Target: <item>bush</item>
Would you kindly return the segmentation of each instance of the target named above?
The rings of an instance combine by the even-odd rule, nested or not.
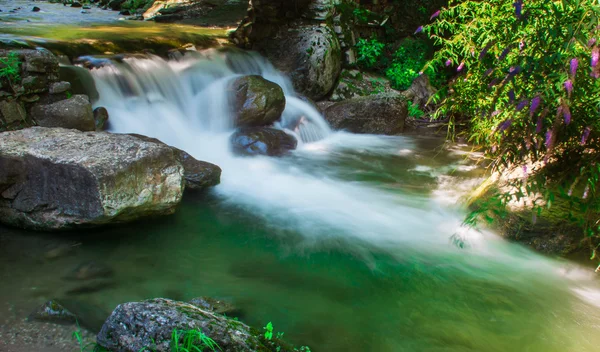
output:
[[[452,120],[463,119],[468,121],[470,141],[485,146],[494,170],[501,171],[516,167],[523,167],[523,179],[515,180],[515,192],[504,195],[502,204],[527,196],[540,198],[534,202],[534,212],[551,207],[557,196],[567,200],[572,206],[571,220],[584,228],[586,235],[592,237],[600,234],[600,206],[598,189],[600,176],[600,112],[600,66],[598,62],[600,33],[599,21],[600,7],[597,1],[575,0],[550,1],[542,0],[516,0],[460,1],[452,0],[440,13],[435,22],[422,28],[440,47],[427,67],[437,70],[453,67],[459,75],[451,85],[451,91],[438,112],[438,116],[447,114]]]
[[[425,64],[428,48],[425,42],[418,40],[409,38],[404,40],[394,54],[392,62],[390,66],[386,71],[386,75],[390,80],[393,88],[401,90],[405,90],[409,88],[414,79],[418,77],[419,73]]]
[[[368,40],[364,39],[359,39],[356,45],[357,50],[358,54],[357,62],[359,66],[369,69],[373,68],[378,62],[383,52],[385,45],[376,39],[372,39]]]

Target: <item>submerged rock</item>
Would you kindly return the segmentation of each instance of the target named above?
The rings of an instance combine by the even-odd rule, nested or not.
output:
[[[27,319],[30,320],[49,322],[61,324],[71,324],[76,322],[77,318],[75,315],[61,305],[57,300],[51,300],[38,307],[35,311],[31,313]]]
[[[230,137],[230,141],[233,152],[239,155],[246,155],[248,156],[257,155],[280,156],[296,148],[298,141],[292,136],[279,129],[263,127],[256,127],[252,128],[242,128],[237,131]]]
[[[132,136],[95,132],[82,132],[57,128],[34,127],[29,129],[2,133],[0,140],[0,222],[14,226],[42,230],[55,230],[93,226],[130,221],[147,216],[172,214],[182,197],[184,183],[182,166],[173,150],[167,146],[138,139]]]
[[[170,344],[172,336],[174,330],[183,331],[197,330],[203,333],[215,341],[221,351],[289,351],[293,350],[276,339],[272,341],[265,340],[259,331],[240,322],[190,304],[166,299],[158,299],[120,304],[106,321],[97,337],[97,342],[100,346],[112,351],[125,352],[137,352],[147,347],[158,352],[170,351]]]
[[[82,263],[80,264],[65,276],[66,279],[75,280],[87,280],[95,278],[103,278],[112,276],[114,274],[114,270],[105,264],[100,263],[93,261]]]
[[[47,127],[59,127],[73,129],[77,129],[81,131],[95,131],[95,126],[94,115],[92,111],[92,107],[87,96],[83,95],[76,95],[68,99],[49,104],[38,104],[33,107],[30,112],[31,116],[38,126]]]
[[[233,106],[236,120],[235,123],[238,127],[263,126],[270,125],[279,120],[285,108],[285,97],[282,88],[275,83],[269,81],[257,75],[253,76],[244,76],[234,81],[231,88],[235,94]]]
[[[407,103],[404,97],[396,95],[386,94],[380,94],[352,99],[336,103],[329,106],[324,110],[324,117],[334,129],[340,129],[355,133],[379,134],[392,135],[402,133],[408,113]]]

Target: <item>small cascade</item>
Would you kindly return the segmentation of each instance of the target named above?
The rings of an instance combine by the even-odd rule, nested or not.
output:
[[[297,97],[290,81],[273,67],[267,60],[254,53],[232,51],[220,52],[215,50],[202,54],[191,52],[180,60],[166,61],[156,56],[136,57],[127,58],[92,71],[100,94],[100,99],[95,105],[107,107],[111,117],[111,129],[118,132],[142,132],[155,137],[170,139],[168,131],[181,136],[182,129],[192,134],[229,132],[234,129],[231,102],[230,82],[243,75],[259,75],[281,86],[286,97],[286,107],[281,120],[275,126],[295,135],[301,143],[313,142],[324,138],[331,133],[330,128],[315,107]]]

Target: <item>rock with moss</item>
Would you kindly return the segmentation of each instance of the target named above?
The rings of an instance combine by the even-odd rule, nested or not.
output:
[[[335,86],[341,70],[341,51],[338,39],[332,29],[327,25],[302,24],[283,27],[271,38],[264,39],[255,43],[252,48],[262,53],[272,62],[275,67],[289,76],[297,92],[314,100],[319,100],[326,96]]]
[[[403,132],[405,123],[408,113],[408,106],[404,97],[393,94],[377,94],[343,101],[330,105],[324,110],[324,117],[330,124],[332,128],[357,133],[375,134],[394,135]]]
[[[55,300],[50,300],[39,307],[33,312],[31,313],[27,319],[30,321],[35,321],[50,322],[60,324],[73,324],[77,321],[77,317],[63,306],[62,304]]]
[[[358,70],[343,70],[340,75],[340,79],[337,85],[333,91],[329,100],[332,101],[340,101],[382,93],[399,95],[401,93],[392,88],[389,79],[378,75],[366,72],[362,72]]]
[[[296,138],[279,129],[260,127],[258,128],[242,128],[236,131],[230,138],[230,142],[234,153],[239,155],[246,156],[266,155],[267,156],[281,156],[296,148],[298,143]]]
[[[82,132],[57,128],[32,127],[27,129],[2,133],[0,140],[0,222],[17,227],[41,230],[58,230],[82,227],[90,227],[130,221],[144,217],[171,214],[181,200],[184,187],[183,167],[172,149],[167,146],[142,140],[128,135],[111,134],[103,132]]]
[[[102,347],[114,352],[137,352],[146,349],[158,352],[172,351],[172,340],[174,331],[180,332],[178,339],[180,343],[184,333],[194,331],[203,333],[217,344],[220,351],[290,351],[294,349],[277,339],[267,340],[258,330],[254,329],[243,323],[191,304],[167,299],[158,298],[141,302],[134,302],[122,304],[117,307],[106,321],[97,337],[97,343]]]
[[[239,78],[232,82],[231,89],[234,95],[233,106],[236,126],[241,127],[263,126],[270,125],[280,119],[286,104],[284,93],[280,86],[257,75],[252,75]]]

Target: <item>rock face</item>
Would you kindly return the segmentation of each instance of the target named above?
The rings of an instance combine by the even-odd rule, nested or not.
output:
[[[219,166],[203,161],[199,161],[186,152],[177,148],[169,146],[158,139],[137,134],[129,134],[129,135],[151,143],[156,143],[172,149],[176,156],[177,160],[181,163],[184,168],[184,176],[186,189],[199,190],[203,190],[218,185],[220,182],[220,178],[222,171]]]
[[[319,100],[329,93],[334,86],[341,70],[341,50],[339,40],[329,20],[332,16],[334,11],[333,0],[305,0],[295,1],[262,0],[251,1],[247,16],[231,36],[232,41],[237,45],[244,48],[259,51],[269,59],[275,67],[289,75],[296,90],[301,94],[315,100]]]
[[[258,128],[242,128],[237,131],[230,137],[230,141],[233,152],[239,155],[251,156],[256,155],[280,156],[296,148],[297,144],[297,139],[279,129],[260,127]]]
[[[10,77],[6,76],[0,77],[0,131],[13,130],[34,126],[74,128],[86,131],[93,131],[92,124],[91,104],[87,95],[76,93],[80,90],[81,83],[73,87],[71,80],[76,81],[77,76],[73,75],[74,70],[64,69],[70,73],[64,75],[67,79],[63,79],[58,60],[55,56],[45,49],[19,49],[17,50],[0,50],[0,56],[15,74]],[[86,73],[93,88],[93,80],[87,70],[78,67]],[[97,92],[95,88],[88,91],[97,98]]]
[[[324,117],[334,129],[341,129],[356,133],[379,134],[392,135],[397,134],[403,131],[406,118],[408,114],[407,102],[402,96],[386,94],[380,94],[352,99],[336,103],[326,108],[324,112]]]
[[[32,118],[34,119],[38,126],[45,127],[58,127],[76,129],[83,131],[92,131],[96,130],[94,116],[91,105],[87,96],[83,95],[76,95],[68,99],[45,105],[41,104],[37,105],[32,108],[30,113]]]
[[[276,68],[285,73],[291,78],[296,91],[314,100],[318,100],[324,97],[334,88],[341,70],[341,53],[338,38],[329,26],[309,25],[293,26],[281,30],[272,38],[257,42],[253,48],[263,53],[273,64]]]
[[[33,312],[29,315],[28,320],[33,320],[40,321],[51,322],[59,324],[72,324],[76,322],[77,318],[75,315],[65,308],[58,302],[55,300],[50,300],[39,307]]]
[[[134,220],[142,217],[173,213],[182,196],[184,184],[183,168],[173,150],[166,146],[141,140],[130,135],[118,135],[101,132],[82,132],[57,128],[32,127],[28,129],[2,133],[0,140],[0,221],[6,224],[30,229],[55,230],[93,226]]]
[[[234,93],[234,98],[233,105],[235,117],[235,126],[242,127],[261,126],[270,125],[279,120],[285,108],[285,97],[282,88],[276,84],[257,75],[255,76],[245,76],[238,79],[233,82],[231,88]]]
[[[221,351],[275,351],[275,341],[265,341],[258,331],[242,323],[200,308],[191,304],[164,299],[154,299],[149,301],[120,304],[113,312],[105,323],[97,337],[97,341],[99,345],[111,351],[120,352],[137,352],[149,347],[154,351],[161,352],[171,351],[170,346],[171,337],[174,330],[196,330],[202,332],[215,341]],[[282,351],[291,350],[284,346],[277,349]]]
[[[222,171],[218,166],[204,161],[200,161],[194,158],[185,151],[173,148],[176,152],[180,161],[184,168],[184,174],[186,189],[199,190],[203,190],[215,186],[219,184]]]

